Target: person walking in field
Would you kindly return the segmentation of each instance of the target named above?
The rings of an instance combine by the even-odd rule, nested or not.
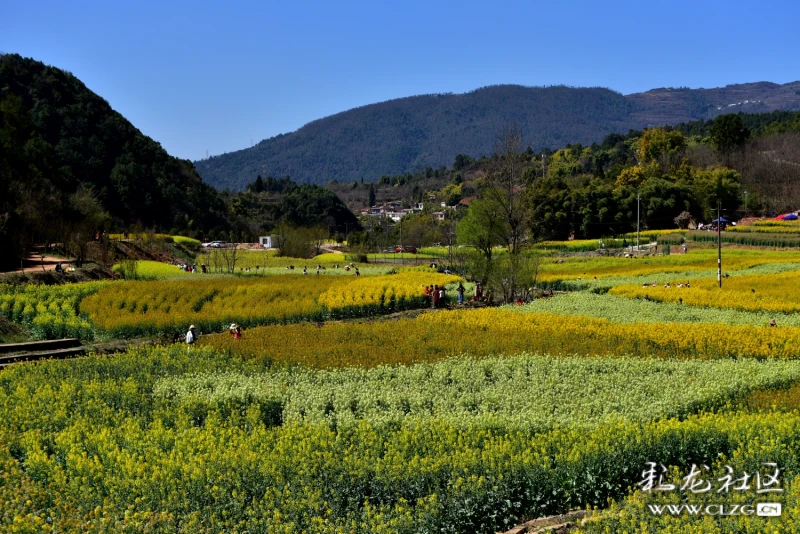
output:
[[[432,306],[430,307],[434,308],[438,307],[439,301],[439,289],[438,285],[435,284],[433,287],[432,302]]]
[[[446,293],[445,295],[446,290],[444,285],[442,285],[439,289],[439,307],[444,307],[446,300],[445,302]]]
[[[463,285],[464,284],[460,282],[458,287],[456,291],[457,291],[458,295],[458,305],[462,305],[464,301],[464,297],[465,289]]]
[[[189,348],[197,341],[198,337],[194,325],[191,325],[186,335],[185,339],[187,347],[187,351],[191,349]]]

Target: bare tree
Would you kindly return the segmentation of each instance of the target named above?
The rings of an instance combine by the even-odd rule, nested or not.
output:
[[[228,273],[234,273],[235,271],[236,264],[239,258],[237,239],[234,233],[232,231],[229,238],[230,242],[219,250],[223,262]]]
[[[530,218],[530,204],[526,198],[527,191],[525,182],[523,178],[524,160],[523,155],[524,145],[521,133],[517,125],[512,123],[506,125],[498,136],[495,147],[495,152],[491,171],[487,178],[488,187],[484,193],[485,197],[494,201],[501,210],[501,216],[505,223],[504,244],[510,253],[515,254],[519,253],[524,243]]]
[[[309,234],[314,250],[315,255],[318,255],[322,253],[322,248],[326,242],[329,237],[329,233],[328,228],[321,226],[309,229]]]

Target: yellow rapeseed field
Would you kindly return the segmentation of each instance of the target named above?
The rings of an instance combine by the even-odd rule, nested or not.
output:
[[[800,341],[800,328],[778,328],[705,324],[621,323],[583,316],[570,317],[545,313],[522,314],[502,309],[428,312],[417,318],[365,324],[347,323],[343,324],[270,326],[246,330],[242,339],[235,340],[226,335],[205,337],[202,343],[218,349],[229,350],[247,357],[284,364],[297,364],[319,368],[404,364],[439,360],[462,354],[481,356],[527,352],[556,355],[606,355],[694,359],[737,357],[774,358],[795,358]]]
[[[423,306],[425,301],[422,285],[450,283],[459,279],[454,276],[418,271],[375,277],[325,277],[293,275],[245,278],[225,278],[211,277],[165,281],[136,281],[112,284],[81,301],[80,310],[97,327],[116,336],[129,337],[137,335],[173,333],[193,323],[202,333],[218,330],[231,323],[247,326],[365,315]]]
[[[621,285],[610,290],[611,294],[633,298],[647,298],[658,301],[667,302],[682,302],[687,305],[704,307],[723,308],[752,311],[765,311],[792,313],[800,311],[800,272],[791,271],[777,274],[738,276],[723,279],[722,289],[719,288],[718,280],[714,278],[695,279],[690,281],[689,287],[677,287],[681,282],[680,277],[670,283],[670,288],[662,284],[655,286]]]

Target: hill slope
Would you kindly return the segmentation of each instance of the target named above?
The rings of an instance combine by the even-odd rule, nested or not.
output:
[[[726,112],[758,112],[800,109],[800,82],[781,85],[762,82],[711,89],[658,89],[626,96],[605,88],[527,87],[508,85],[487,87],[468,93],[409,97],[360,107],[309,123],[295,132],[267,139],[250,148],[195,162],[195,166],[206,181],[216,187],[240,190],[258,175],[289,176],[300,182],[324,184],[330,181],[375,180],[382,174],[394,174],[451,164],[458,153],[475,157],[492,154],[496,134],[507,121],[515,121],[520,125],[527,143],[535,149],[546,147],[557,148],[569,143],[598,143],[606,134],[655,125],[674,124],[713,117]]]
[[[63,241],[67,237],[57,234],[88,220],[87,211],[106,211],[113,226],[122,227],[139,222],[144,225],[181,231],[224,226],[225,205],[215,190],[203,182],[190,162],[171,157],[157,142],[145,136],[106,102],[70,73],[15,54],[0,55],[0,245],[11,245],[12,249],[24,249],[23,239]],[[97,227],[81,231],[97,231]]]

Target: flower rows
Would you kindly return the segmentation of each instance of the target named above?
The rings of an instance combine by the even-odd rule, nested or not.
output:
[[[173,334],[194,324],[201,333],[217,331],[234,322],[246,327],[261,324],[321,320],[337,316],[375,314],[422,305],[423,283],[441,283],[453,281],[454,277],[419,272],[379,277],[348,277],[296,276],[233,278],[202,277],[160,282],[132,282],[116,283],[81,301],[80,312],[88,316],[93,324],[112,335],[120,337],[154,334]]]
[[[92,325],[77,314],[78,304],[81,299],[107,286],[109,282],[91,282],[58,286],[24,285],[20,286],[0,285],[0,314],[12,321],[23,325],[29,329],[32,339],[54,339],[66,337],[75,337],[83,339],[91,339],[94,335]]]
[[[271,402],[280,407],[281,421],[326,421],[340,427],[366,421],[373,425],[397,424],[408,418],[436,417],[453,424],[464,426],[490,424],[508,429],[542,430],[558,425],[594,426],[612,420],[642,421],[665,416],[682,416],[700,409],[717,408],[754,390],[784,386],[800,378],[800,360],[759,362],[755,360],[677,361],[625,358],[591,359],[576,357],[553,358],[523,354],[508,357],[460,358],[410,366],[380,366],[371,369],[355,368],[324,370],[281,368],[267,373],[247,374],[239,372],[192,374],[161,379],[154,388],[155,395],[210,407],[257,402],[263,406]]]
[[[687,469],[691,463],[714,465],[730,462],[738,471],[765,462],[779,462],[787,482],[799,473],[800,416],[795,413],[690,415],[682,420],[610,421],[596,427],[564,426],[534,433],[476,419],[470,424],[453,424],[433,415],[386,425],[282,421],[269,404],[249,395],[211,405],[189,402],[177,392],[153,391],[162,377],[233,370],[244,376],[265,368],[227,354],[201,349],[187,353],[183,347],[138,349],[113,357],[15,367],[0,373],[0,528],[5,532],[267,532],[493,532],[510,528],[521,520],[587,506],[605,506],[609,498],[622,498],[640,479],[646,461]],[[501,376],[507,367],[499,361],[489,368],[450,368],[454,386],[468,387],[471,376],[487,383],[493,370]],[[793,527],[793,514],[783,523],[755,523],[753,532]],[[559,382],[545,379],[541,385],[559,400]],[[625,514],[616,516],[632,531],[642,529],[643,515],[630,525]],[[697,367],[695,380],[710,380],[711,374]],[[519,372],[546,373],[523,365]],[[631,383],[622,385],[622,392],[639,387]],[[351,410],[333,400],[333,409]],[[434,376],[444,386],[447,376]],[[693,376],[678,374],[689,384]]]
[[[556,355],[627,355],[641,357],[708,359],[733,357],[778,358],[796,359],[800,338],[800,328],[771,328],[764,326],[749,326],[706,324],[620,323],[598,318],[537,313],[522,314],[509,310],[486,309],[457,312],[451,311],[424,314],[417,318],[380,323],[271,326],[246,330],[242,339],[234,340],[227,336],[209,336],[202,343],[262,362],[296,364],[310,367],[330,367],[371,366],[436,361],[463,354],[479,357],[526,352]]]
[[[677,286],[679,279],[673,280],[669,288],[662,284],[647,287],[635,285],[624,285],[615,287],[610,290],[611,294],[632,298],[645,298],[665,302],[681,302],[693,306],[751,311],[756,312],[763,311],[785,313],[795,313],[800,311],[800,272],[792,271],[783,273],[764,275],[734,276],[724,279],[720,289],[717,279],[708,278],[693,280],[688,288]]]
[[[716,269],[717,261],[717,250],[690,250],[689,254],[678,254],[631,259],[622,257],[594,257],[548,258],[542,262],[539,278],[543,281],[588,279],[618,276],[639,276],[660,273],[686,273]],[[794,251],[788,252],[749,250],[726,250],[725,267],[726,271],[749,269],[756,266],[779,263],[800,262],[800,254]]]
[[[722,243],[726,243],[760,247],[793,248],[800,247],[800,234],[794,233],[781,233],[727,232],[721,234]],[[693,231],[688,234],[689,239],[696,242],[717,242],[718,236],[716,232]]]
[[[728,308],[698,308],[675,302],[647,300],[607,294],[602,295],[585,291],[576,291],[554,296],[555,298],[539,299],[523,306],[508,306],[507,309],[524,312],[552,313],[567,316],[587,316],[606,319],[614,322],[627,323],[716,323],[735,325],[767,326],[773,318],[782,327],[788,326],[800,327],[800,314],[737,310]]]

